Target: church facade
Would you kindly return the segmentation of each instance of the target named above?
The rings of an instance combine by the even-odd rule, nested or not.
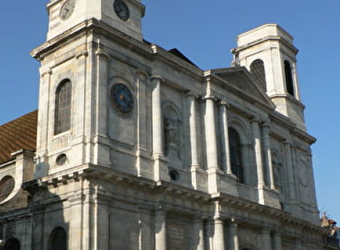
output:
[[[52,0],[48,3],[49,27],[46,42],[31,52],[32,56],[41,62],[40,77],[39,109],[0,127],[0,205],[0,225],[3,249],[60,249],[179,250],[183,249],[212,250],[309,250],[330,249],[323,241],[328,232],[319,226],[319,212],[317,207],[310,146],[316,141],[306,130],[297,76],[296,63],[297,50],[293,44],[293,37],[277,24],[267,24],[237,36],[237,47],[232,50],[234,57],[231,67],[204,71],[195,65],[179,51],[175,49],[168,51],[143,39],[141,23],[145,7],[139,0]],[[22,135],[14,139],[13,134]]]

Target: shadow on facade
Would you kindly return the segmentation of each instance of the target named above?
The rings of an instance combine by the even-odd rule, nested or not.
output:
[[[67,250],[68,238],[69,224],[65,222],[63,210],[64,210],[64,204],[60,197],[54,193],[50,192],[48,187],[44,184],[40,182],[40,178],[23,183],[22,187],[27,194],[27,198],[28,206],[23,208],[14,210],[9,213],[4,213],[1,219],[0,226],[0,230],[2,241],[0,246],[0,250],[21,250],[25,249],[48,250]]]

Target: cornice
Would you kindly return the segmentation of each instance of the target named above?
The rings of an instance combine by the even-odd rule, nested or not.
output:
[[[175,67],[180,68],[181,71],[184,71],[189,74],[197,78],[197,77],[201,79],[203,76],[203,70],[185,61],[170,53],[170,52],[155,44],[151,44],[151,48],[154,55],[154,60],[157,61],[157,60],[164,61],[170,63]]]
[[[74,41],[78,37],[90,34],[96,34],[108,36],[112,36],[114,40],[118,43],[123,44],[128,48],[138,51],[150,57],[152,55],[152,51],[148,43],[139,41],[129,36],[115,28],[109,25],[94,18],[83,21],[78,24],[67,30],[61,34],[45,42],[41,45],[31,51],[31,56],[39,60],[52,53],[60,47],[70,43]]]
[[[265,42],[271,41],[275,41],[279,43],[279,44],[283,43],[282,44],[290,49],[295,53],[293,54],[297,54],[299,50],[293,45],[281,36],[276,36],[272,35],[274,36],[268,36],[257,40],[247,44],[233,49],[236,52],[234,53],[238,53],[243,50],[248,48],[253,47]]]
[[[218,73],[218,70],[211,70],[213,71],[209,71],[211,79],[214,84],[212,84],[213,87],[215,83],[216,84],[218,84],[232,93],[250,103],[253,105],[266,110],[267,112],[271,112],[276,109],[275,108],[270,99],[266,99],[267,102],[261,101],[258,100],[260,99],[255,98],[241,89],[236,87],[232,85],[227,81],[215,74]],[[234,69],[232,68],[228,69],[229,72],[241,72],[245,73],[247,71],[238,67]],[[220,94],[215,94],[214,88],[212,88],[213,92],[217,97]],[[263,96],[264,100],[267,97]],[[225,69],[219,69],[222,70],[227,70]],[[247,72],[247,76],[248,78],[248,76]],[[213,80],[216,79],[216,81]]]
[[[306,132],[298,128],[296,124],[287,117],[276,111],[269,113],[270,120],[271,120],[275,123],[279,124],[279,125],[284,127],[293,135],[305,141],[310,144],[312,144],[316,142],[316,138],[312,136]]]
[[[325,234],[326,230],[321,227],[299,218],[294,217],[288,212],[277,209],[254,202],[237,197],[233,196],[223,193],[216,193],[211,195],[211,200],[219,200],[221,204],[227,204],[228,206],[232,206],[237,209],[244,210],[245,208],[249,211],[257,213],[268,217],[268,216],[276,220],[279,220],[283,224],[288,224],[292,226],[303,228],[303,229]],[[240,217],[239,220],[243,220]]]

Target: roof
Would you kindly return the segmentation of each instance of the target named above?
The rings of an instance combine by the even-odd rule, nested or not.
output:
[[[0,163],[12,159],[11,153],[15,152],[22,149],[34,151],[36,148],[37,124],[37,118],[38,110],[36,110],[16,119],[5,124],[0,126]]]
[[[183,54],[182,52],[175,48],[169,50],[167,51],[174,55],[183,60],[196,67],[198,66],[196,65]]]

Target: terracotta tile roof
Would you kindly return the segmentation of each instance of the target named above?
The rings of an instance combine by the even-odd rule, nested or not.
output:
[[[11,153],[15,152],[22,149],[31,150],[35,150],[36,148],[37,123],[37,118],[38,110],[29,113],[12,121],[0,126],[0,163],[12,159]]]

